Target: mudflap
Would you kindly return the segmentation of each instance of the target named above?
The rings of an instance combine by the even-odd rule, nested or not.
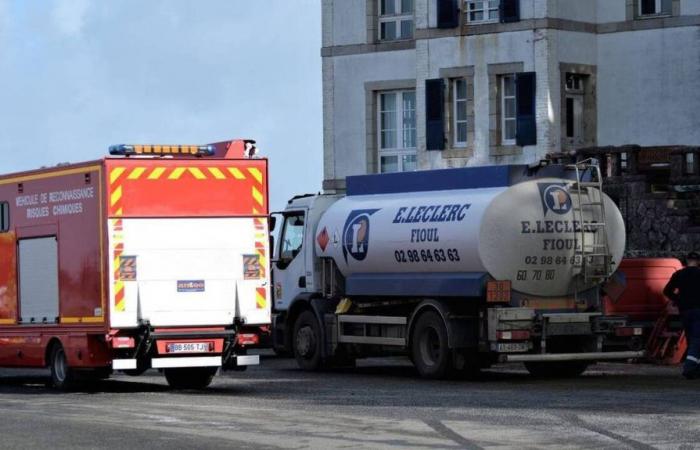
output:
[[[340,299],[312,298],[309,303],[320,322],[320,326],[323,342],[321,357],[325,359],[334,356],[337,346],[337,321],[335,317],[335,312]]]

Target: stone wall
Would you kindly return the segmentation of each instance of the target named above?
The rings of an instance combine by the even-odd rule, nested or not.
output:
[[[691,250],[700,251],[700,147],[651,147],[626,146],[622,147],[605,147],[582,149],[576,152],[576,159],[581,160],[593,157],[599,160],[604,177],[604,189],[617,203],[624,217],[627,229],[627,257],[673,257],[682,258]]]

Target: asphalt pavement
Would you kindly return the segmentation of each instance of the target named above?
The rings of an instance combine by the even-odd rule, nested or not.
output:
[[[120,448],[214,448],[403,448],[491,449],[562,448],[700,449],[700,381],[686,381],[679,376],[678,368],[620,364],[598,364],[577,379],[533,379],[518,365],[496,367],[474,380],[429,381],[420,379],[408,362],[401,359],[374,359],[361,361],[358,368],[311,374],[298,370],[293,359],[264,358],[261,365],[244,372],[228,372],[218,376],[206,391],[170,391],[161,375],[153,370],[140,377],[118,375],[75,392],[64,393],[45,388],[46,371],[0,370],[0,448]]]

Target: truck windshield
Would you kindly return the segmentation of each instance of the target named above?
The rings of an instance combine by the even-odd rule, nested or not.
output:
[[[304,214],[302,212],[291,215],[287,215],[285,219],[282,238],[279,264],[286,265],[293,260],[300,251],[303,245],[304,225]]]

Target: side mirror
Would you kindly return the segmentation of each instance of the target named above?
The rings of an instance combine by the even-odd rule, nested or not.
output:
[[[269,248],[270,253],[272,256],[271,262],[274,263],[277,261],[277,250],[275,247],[275,240],[274,236],[270,235],[269,238]]]
[[[269,231],[272,232],[275,230],[277,221],[277,217],[273,215],[270,215],[269,218]],[[271,248],[273,248],[272,245]]]

